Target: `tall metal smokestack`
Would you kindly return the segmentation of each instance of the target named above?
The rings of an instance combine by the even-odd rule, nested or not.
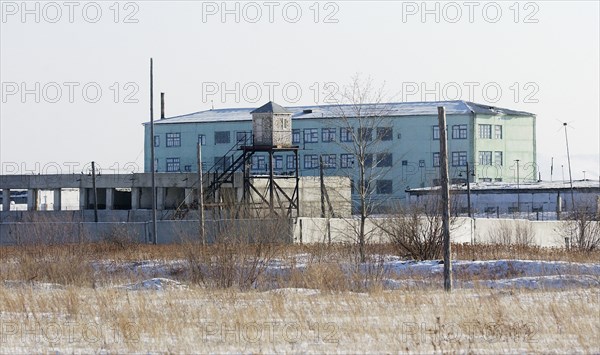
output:
[[[164,92],[161,92],[161,117],[159,118],[164,119],[165,117],[165,107],[164,96]]]

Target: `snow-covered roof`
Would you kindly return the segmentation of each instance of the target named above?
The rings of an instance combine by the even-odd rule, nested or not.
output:
[[[517,190],[522,191],[528,190],[543,191],[570,190],[570,182],[556,181],[557,182],[541,181],[543,182],[529,183],[521,183],[517,185],[516,183],[490,182],[485,182],[471,183],[470,188],[472,192],[492,192],[513,193]],[[600,193],[600,181],[587,179],[585,180],[581,180],[573,181],[573,189],[597,189]],[[419,194],[428,193],[434,190],[438,190],[439,186],[434,187],[415,188],[406,190],[406,191],[412,194]],[[466,184],[455,184],[451,186],[451,190],[467,190]]]
[[[524,116],[536,116],[532,113],[502,108],[460,100],[452,101],[408,102],[353,105],[324,105],[287,107],[284,109],[292,113],[292,119],[309,119],[366,116],[387,116],[391,117],[402,116],[437,116],[437,109],[440,105],[445,107],[447,115],[460,115],[473,114]],[[193,123],[204,122],[231,121],[248,121],[252,119],[251,112],[257,108],[226,108],[224,109],[213,109],[157,120],[155,124]]]
[[[268,103],[250,112],[250,114],[259,113],[268,113],[283,114],[287,114],[291,113],[278,104],[271,101],[268,102]]]

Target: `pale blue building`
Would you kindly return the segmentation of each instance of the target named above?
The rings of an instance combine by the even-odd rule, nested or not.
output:
[[[380,104],[386,107],[378,112],[376,127],[363,126],[359,133],[361,139],[374,142],[369,148],[367,163],[374,199],[389,201],[405,199],[405,189],[436,185],[439,174],[439,151],[438,106],[445,106],[447,116],[449,168],[454,183],[464,183],[469,174],[471,182],[518,182],[529,182],[537,180],[536,153],[536,114],[463,101],[441,101]],[[151,140],[149,123],[145,123],[145,172],[150,171],[150,143],[155,145],[155,164],[157,172],[197,172],[197,144],[202,143],[203,171],[226,167],[240,154],[239,145],[252,145],[252,112],[256,107],[245,108],[215,109],[155,120],[155,136]],[[299,167],[301,176],[319,175],[319,160],[323,158],[325,175],[356,177],[356,164],[351,148],[358,129],[356,106],[322,105],[290,107],[284,108],[292,114],[292,144],[299,146]],[[275,155],[274,168],[277,174],[290,174],[295,167],[294,154]],[[252,170],[257,174],[268,169],[267,155],[255,154],[252,158]],[[467,162],[473,172],[466,174]],[[362,105],[367,113],[372,105]]]

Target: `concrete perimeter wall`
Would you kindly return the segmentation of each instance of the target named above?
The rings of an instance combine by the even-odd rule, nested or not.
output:
[[[212,243],[217,238],[226,238],[231,241],[242,240],[254,241],[261,237],[274,238],[281,242],[308,243],[351,243],[356,241],[359,220],[355,218],[316,218],[302,217],[294,224],[292,220],[270,219],[211,220],[206,222],[207,242]],[[148,222],[36,222],[32,223],[10,222],[0,223],[0,245],[15,245],[31,243],[49,244],[62,243],[109,241],[148,243],[152,242],[152,224]],[[518,225],[531,229],[533,236],[533,244],[545,247],[563,247],[565,243],[563,234],[564,222],[556,221],[536,221],[505,219],[472,219],[459,217],[453,225],[451,235],[453,243],[489,243],[495,240],[490,236],[502,228],[514,229]],[[157,221],[158,244],[180,243],[199,239],[199,222],[190,220],[178,221]],[[386,220],[382,218],[374,218],[366,220],[367,241],[372,243],[387,242],[389,238],[376,226]]]
[[[565,239],[562,233],[564,222],[556,221],[537,221],[506,219],[474,219],[459,217],[453,225],[451,232],[451,238],[454,243],[488,243],[493,242],[492,234],[502,228],[507,226],[514,231],[516,224],[526,228],[531,227],[533,244],[545,247],[564,247]],[[329,242],[350,243],[355,241],[360,220],[356,218],[299,218],[294,230],[294,242],[299,243],[312,243]],[[367,240],[372,243],[387,242],[389,238],[376,226],[383,222],[384,218],[373,218],[366,221]]]

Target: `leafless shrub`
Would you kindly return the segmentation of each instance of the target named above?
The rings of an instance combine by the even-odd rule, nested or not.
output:
[[[441,203],[440,199],[434,196],[430,196],[423,199],[422,203],[416,203],[406,206],[398,205],[391,217],[384,219],[378,223],[378,227],[388,236],[391,243],[396,246],[399,253],[403,256],[418,260],[440,259],[443,245],[443,235],[442,222]],[[457,219],[455,217],[450,220],[451,229],[454,227]]]
[[[577,249],[587,251],[594,251],[600,247],[600,214],[596,206],[590,201],[579,201],[576,206],[575,210],[568,214],[565,220],[561,224],[559,231],[565,238],[569,238],[571,246]]]
[[[289,220],[280,218],[273,219],[237,220],[227,220],[221,221],[214,242],[210,245],[202,245],[197,241],[187,237],[185,256],[189,266],[191,281],[199,283],[209,287],[226,288],[237,287],[243,289],[255,287],[259,279],[265,272],[270,262],[282,245],[286,243],[289,226]]]

